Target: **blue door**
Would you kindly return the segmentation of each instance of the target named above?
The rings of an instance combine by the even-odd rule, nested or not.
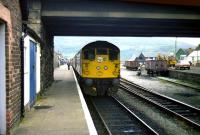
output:
[[[31,107],[35,102],[36,98],[36,43],[35,43],[31,41],[30,42],[30,103]]]

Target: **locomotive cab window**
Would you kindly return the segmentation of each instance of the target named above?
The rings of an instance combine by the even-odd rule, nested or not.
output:
[[[98,48],[96,53],[98,54],[96,55],[107,55],[107,49],[103,48]]]
[[[94,60],[95,58],[95,50],[93,49],[88,49],[90,50],[85,50],[84,53],[84,59],[90,60]]]
[[[118,56],[119,52],[116,50],[111,50],[110,48],[109,53],[109,60],[118,60]]]

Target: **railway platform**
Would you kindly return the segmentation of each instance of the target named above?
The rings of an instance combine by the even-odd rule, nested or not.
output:
[[[199,84],[200,82],[200,67],[191,67],[190,70],[179,70],[171,69],[167,70],[169,71],[169,77],[172,78],[185,81],[188,82],[186,81],[193,82]]]
[[[25,117],[17,128],[13,131],[12,135],[79,135],[79,134],[83,135],[87,135],[91,134],[93,135],[97,134],[85,102],[82,94],[76,80],[72,69],[67,71],[67,66],[62,66],[56,69],[54,73],[54,77],[55,81],[53,84],[36,103],[36,104],[31,111],[27,113]]]

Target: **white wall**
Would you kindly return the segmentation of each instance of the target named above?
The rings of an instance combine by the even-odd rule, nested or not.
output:
[[[40,59],[41,55],[40,46],[41,45],[37,44],[37,48],[36,59],[36,93],[38,94],[40,91]]]
[[[32,41],[36,43],[37,43],[36,49],[37,47],[36,58],[36,93],[39,93],[40,91],[40,55],[41,57],[40,49],[40,45],[33,39],[29,36],[26,36],[24,40],[24,106],[25,106],[29,103],[30,99],[30,41]]]
[[[0,134],[6,134],[6,86],[5,88],[6,84],[6,80],[5,82],[6,76],[5,78],[6,74],[5,57],[5,24],[1,24],[0,22]]]
[[[28,36],[26,36],[24,40],[24,106],[25,106],[29,103],[30,97],[30,37]]]
[[[197,60],[198,60],[199,63],[200,59],[200,51],[194,51],[189,55],[187,56],[187,60],[193,62],[191,63],[196,64]],[[197,59],[197,57],[198,57],[198,58]]]

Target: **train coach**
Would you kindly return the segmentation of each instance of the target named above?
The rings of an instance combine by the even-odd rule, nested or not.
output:
[[[83,91],[86,94],[94,96],[116,93],[118,89],[120,74],[120,51],[118,47],[106,41],[95,41],[84,46],[75,56],[72,60],[72,66],[76,74]]]

